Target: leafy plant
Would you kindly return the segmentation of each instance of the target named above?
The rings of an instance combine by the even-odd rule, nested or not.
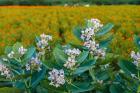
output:
[[[28,93],[79,93],[83,92],[102,93],[131,93],[136,92],[137,88],[136,85],[139,83],[131,77],[134,76],[139,72],[134,64],[126,61],[120,61],[118,64],[120,68],[114,67],[112,62],[111,64],[108,59],[109,55],[113,55],[109,50],[108,46],[113,38],[111,34],[107,33],[112,29],[113,25],[111,22],[105,25],[101,24],[100,20],[96,19],[92,19],[86,21],[85,27],[77,27],[74,31],[74,35],[80,40],[81,44],[79,45],[71,43],[66,45],[62,45],[58,43],[53,47],[52,47],[50,42],[53,38],[49,35],[41,34],[40,37],[36,37],[36,46],[29,46],[28,48],[24,48],[21,43],[17,43],[12,46],[6,47],[5,51],[5,55],[1,56],[0,61],[0,66],[1,78],[9,82],[15,87],[25,91]],[[134,81],[132,85],[128,82]],[[104,60],[108,60],[108,63],[107,61]],[[121,72],[124,71],[124,73]]]

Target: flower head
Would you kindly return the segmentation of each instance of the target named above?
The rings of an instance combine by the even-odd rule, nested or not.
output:
[[[78,56],[81,52],[79,49],[73,48],[75,49],[66,49],[65,52],[68,56],[73,56],[74,57]]]
[[[68,59],[64,65],[64,67],[69,68],[67,69],[71,69],[74,65],[75,67],[75,65],[77,61],[76,62],[75,58],[68,57]]]
[[[5,65],[0,63],[0,71],[1,75],[5,76],[7,78],[11,78],[11,72]]]
[[[47,35],[43,33],[43,34],[40,35],[40,40],[36,43],[38,44],[36,44],[38,48],[45,49],[47,46],[47,49],[50,49],[49,42],[50,41],[52,40],[52,36],[48,35]]]
[[[15,53],[13,52],[15,51],[11,51],[7,56],[9,57],[7,58],[13,58]]]
[[[95,35],[94,28],[87,28],[83,31],[81,31],[82,35],[81,33],[81,39],[86,40],[86,41],[91,39],[93,35],[94,36]]]
[[[62,68],[61,70],[53,69],[53,70],[49,72],[50,77],[49,75],[48,79],[52,82],[50,82],[50,85],[52,85],[56,87],[60,87],[59,86],[64,84],[65,83],[64,74],[64,70]]]
[[[24,55],[26,53],[27,49],[25,49],[22,45],[18,50],[19,54]]]
[[[131,53],[131,58],[135,59],[134,60],[133,64],[134,63],[137,67],[139,65],[140,59],[140,53],[139,52],[135,53],[133,50]]]
[[[41,66],[42,64],[40,60],[36,57],[32,57],[30,61],[30,63],[29,61],[26,65],[26,70],[28,71],[29,70],[33,70],[40,71],[41,70]]]

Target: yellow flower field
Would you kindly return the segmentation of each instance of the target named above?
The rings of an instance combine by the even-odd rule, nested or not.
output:
[[[12,7],[11,6],[7,7],[6,6],[2,7],[0,7],[0,53],[3,53],[4,46],[11,45],[17,41],[22,42],[27,45],[34,42],[30,42],[35,38],[35,36],[40,34],[44,32],[44,33],[52,35],[54,40],[59,40],[63,42],[63,43],[67,42],[71,42],[78,43],[78,40],[73,36],[72,31],[76,25],[83,25],[85,20],[88,19],[93,18],[97,18],[101,20],[104,24],[108,22],[112,22],[115,26],[112,32],[114,33],[114,38],[110,47],[111,47],[112,51],[113,52],[117,54],[122,54],[125,56],[129,56],[131,49],[134,48],[133,39],[133,35],[136,34],[140,34],[140,14],[139,9],[140,11],[140,6],[130,5],[122,5],[118,6],[101,6],[81,7],[72,7],[54,6],[48,7],[50,6],[29,6],[31,7],[24,6],[20,7],[16,6]]]

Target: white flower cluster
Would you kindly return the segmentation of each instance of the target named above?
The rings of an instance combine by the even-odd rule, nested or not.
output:
[[[92,27],[88,28],[87,27],[85,31],[81,31],[82,35],[81,33],[81,39],[85,40],[84,44],[83,45],[88,48],[91,54],[97,57],[104,57],[105,55],[105,49],[103,49],[99,48],[99,44],[97,42],[96,44],[95,37],[95,33],[103,26],[100,22],[100,20],[96,19],[92,19],[87,21],[90,23],[88,24],[92,24]]]
[[[9,58],[13,58],[15,53],[13,52],[15,51],[12,51],[7,55]]]
[[[90,23],[93,27],[95,32],[97,32],[102,26],[103,28],[103,23],[102,25],[99,19],[93,19],[95,18],[88,20],[87,19],[88,23]]]
[[[6,77],[7,78],[11,78],[11,74],[9,69],[3,64],[0,63],[0,71],[1,75]]]
[[[133,50],[131,53],[131,58],[135,59],[134,60],[133,64],[134,63],[137,67],[139,65],[140,59],[140,53],[139,52],[135,53]]]
[[[93,35],[94,36],[95,35],[94,28],[87,28],[84,30],[80,32],[82,33],[81,38],[82,40],[86,40],[86,41],[91,39]]]
[[[26,50],[22,45],[18,50],[19,54],[23,55],[27,52],[27,48]]]
[[[21,57],[22,56],[27,52],[27,48],[26,50],[22,45],[20,48],[19,46],[18,53]],[[8,57],[9,58],[13,58],[15,54],[15,53],[16,52],[12,51],[7,55]]]
[[[52,82],[50,82],[50,85],[52,85],[56,87],[60,87],[59,86],[64,84],[65,83],[64,74],[64,70],[62,68],[61,70],[53,69],[53,70],[49,72],[50,77],[49,75],[48,79]]]
[[[32,57],[30,61],[30,63],[29,61],[26,65],[26,69],[27,71],[30,70],[35,70],[40,71],[41,70],[41,66],[42,64],[40,60],[39,61],[38,57]]]
[[[52,40],[52,36],[44,34],[41,34],[40,37],[40,41],[37,42],[37,47],[43,49],[47,47],[49,50],[50,47],[48,43],[48,41],[51,41]]]
[[[71,69],[74,65],[75,67],[76,62],[77,62],[75,58],[77,56],[82,52],[78,49],[74,48],[75,49],[66,49],[65,52],[68,56],[68,59],[64,65],[64,67],[69,68],[67,69]]]

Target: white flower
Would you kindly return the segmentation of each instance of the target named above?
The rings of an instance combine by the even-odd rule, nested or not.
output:
[[[68,59],[66,63],[65,62],[64,67],[69,68],[67,69],[71,69],[74,65],[75,67],[75,65],[77,61],[76,62],[75,58],[68,57]]]
[[[48,79],[52,82],[50,82],[50,85],[52,85],[56,87],[60,87],[59,86],[64,84],[65,83],[64,74],[64,70],[62,68],[61,70],[53,69],[53,70],[49,72],[50,77],[49,75]]]
[[[106,53],[105,50],[101,49],[97,49],[95,52],[95,54],[96,56],[104,58]]]
[[[7,78],[11,78],[11,73],[9,69],[4,65],[0,63],[0,71],[1,75],[5,76]]]
[[[74,48],[75,49],[66,49],[65,52],[68,56],[75,57],[77,56],[82,52],[78,49]]]
[[[13,52],[15,51],[12,51],[7,55],[9,58],[13,58],[15,53]]]
[[[42,64],[40,60],[36,57],[32,57],[29,63],[26,64],[26,70],[28,71],[29,70],[33,70],[40,71],[41,70],[41,66]]]
[[[92,26],[95,30],[96,33],[103,25],[104,24],[101,24],[100,20],[96,19],[95,20],[94,18],[87,21],[89,22],[87,23],[92,24]]]
[[[84,41],[84,46],[88,48],[90,51],[90,53],[93,53],[99,46],[99,44],[96,44],[95,40],[90,40],[85,42]]]
[[[52,36],[48,35],[47,35],[43,33],[43,34],[40,35],[40,38],[48,41],[51,40],[52,40]]]
[[[135,53],[133,50],[131,53],[131,58],[135,59],[134,60],[133,65],[134,63],[137,67],[139,65],[140,59],[140,53],[139,52]]]
[[[52,39],[52,36],[48,35],[47,35],[46,39],[49,41],[53,40]]]
[[[81,39],[86,40],[86,41],[91,39],[93,35],[94,36],[95,35],[94,30],[94,28],[86,28],[85,31],[81,31],[82,35],[81,33]]]
[[[18,50],[19,54],[24,55],[26,53],[27,49],[25,49],[22,45]]]
[[[40,35],[40,40],[38,41],[36,45],[38,46],[36,47],[43,49],[47,47],[49,50],[50,48],[48,41],[52,40],[52,36],[43,34]]]

